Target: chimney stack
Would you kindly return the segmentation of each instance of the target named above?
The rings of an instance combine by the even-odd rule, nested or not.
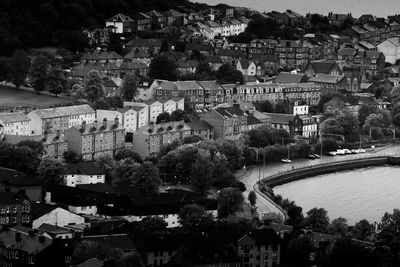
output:
[[[86,121],[83,121],[81,125],[81,130],[83,133],[86,129]]]
[[[119,119],[117,116],[115,119],[115,127],[116,129],[119,125]]]
[[[60,130],[57,130],[56,135],[56,139],[60,139]]]
[[[105,130],[107,127],[107,118],[104,118],[103,121],[103,125],[102,125]]]

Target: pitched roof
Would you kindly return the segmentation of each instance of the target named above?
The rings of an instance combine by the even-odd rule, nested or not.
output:
[[[321,74],[315,77],[311,77],[309,80],[310,82],[321,83],[337,84],[341,82],[341,81],[346,78],[343,76],[338,76],[325,74]]]
[[[21,112],[17,112],[15,113],[0,113],[0,122],[7,123],[17,122],[26,121],[30,121],[29,117],[26,116],[25,113]]]
[[[34,185],[32,186],[41,185],[41,182],[37,180],[33,177],[12,169],[4,168],[0,167],[0,183],[4,184],[22,186],[27,186]]]
[[[224,62],[220,56],[216,56],[214,55],[212,56],[208,56],[205,60],[205,62],[210,63],[219,64],[217,63],[222,64],[224,63]]]
[[[117,14],[110,18],[105,21],[109,22],[132,22],[132,19],[128,16],[121,13],[120,13],[118,14]]]
[[[357,50],[353,48],[343,48],[341,49],[337,52],[338,56],[354,56],[357,52]]]
[[[95,113],[94,109],[89,106],[88,104],[83,104],[85,105],[81,105],[69,106],[52,108],[35,110],[31,112],[36,114],[41,118],[52,118],[57,117],[70,116],[82,114]]]
[[[52,205],[39,202],[33,202],[31,206],[32,216],[32,220],[34,220],[41,217],[46,214],[47,214],[56,209],[61,207],[56,205]]]
[[[105,132],[123,130],[126,128],[121,124],[123,123],[118,123],[118,125],[113,121],[107,121],[106,123],[106,127],[104,127],[104,123],[102,122],[97,122],[86,124],[82,124],[79,126],[73,126],[69,129],[66,131],[70,131],[73,128],[77,129],[81,135],[92,134]]]
[[[200,81],[196,82],[201,85],[200,86],[206,90],[217,91],[223,90],[223,88],[215,81]]]
[[[83,236],[81,237],[81,241],[86,241],[95,242],[103,244],[112,248],[118,248],[127,251],[135,250],[136,248],[135,244],[132,241],[127,234],[114,234],[112,235],[103,235],[87,236]]]
[[[295,115],[290,114],[272,113],[264,113],[267,115],[271,117],[271,123],[274,124],[279,124],[288,125],[295,117]]]
[[[277,76],[274,81],[276,83],[301,83],[306,81],[307,80],[307,76],[304,74],[297,74],[285,72],[280,72]]]
[[[92,191],[109,194],[115,194],[117,193],[112,185],[104,183],[99,183],[95,184],[84,184],[76,185],[77,188],[80,188],[86,190]]]
[[[15,227],[13,228],[9,228],[3,229],[0,233],[0,240],[2,240],[2,245],[10,249],[16,249],[21,250],[29,254],[37,254],[48,247],[53,243],[51,239],[28,228],[20,227]],[[21,241],[17,242],[15,237],[16,233],[20,233]]]
[[[164,39],[132,39],[125,45],[128,47],[161,47],[163,40]]]
[[[250,64],[253,62],[247,59],[242,59],[238,61],[241,66],[243,69],[247,69],[250,65]]]
[[[230,107],[218,107],[214,109],[215,111],[225,118],[227,118],[243,116],[247,115],[245,112],[238,107],[234,106]]]
[[[196,131],[205,130],[211,130],[214,128],[211,125],[206,122],[201,120],[197,120],[197,121],[188,122],[187,124],[191,129]]]
[[[133,134],[151,135],[164,134],[169,133],[186,131],[190,131],[190,127],[185,123],[182,121],[178,121],[176,122],[170,122],[151,125],[141,127]]]
[[[4,193],[0,193],[0,205],[5,205],[20,204],[25,200],[29,200],[29,199],[25,194],[10,192],[6,192]]]
[[[334,61],[312,61],[314,62],[310,62],[310,64],[316,73],[320,73],[329,74],[332,69],[333,69],[336,64]]]
[[[254,116],[253,115],[249,115],[247,118],[247,125],[257,125],[262,124],[262,122]]]
[[[262,228],[251,231],[248,235],[248,236],[252,238],[255,242],[257,246],[272,244],[280,244],[281,240],[277,234],[273,229],[269,228]]]
[[[66,167],[66,173],[64,174],[76,174],[95,175],[103,175],[104,173],[96,164],[95,162],[79,162],[77,163],[68,163]]]

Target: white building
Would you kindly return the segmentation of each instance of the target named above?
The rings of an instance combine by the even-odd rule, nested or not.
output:
[[[0,113],[0,134],[2,133],[8,135],[17,135],[28,136],[31,134],[30,125],[30,120],[28,116],[26,116],[23,112],[19,112],[17,113]]]
[[[84,120],[88,124],[94,122],[96,118],[96,114],[95,110],[85,103],[84,105],[80,105],[61,107],[35,110],[31,112],[27,115],[31,121],[30,120],[31,135],[39,135],[44,134],[45,130],[48,133],[55,133],[59,130],[62,134],[68,129],[74,126],[81,125]]]
[[[66,172],[63,177],[64,179],[64,185],[74,187],[77,185],[86,184],[90,184],[105,183],[105,175],[97,166],[94,162],[81,162],[74,164],[68,164]]]
[[[133,21],[130,17],[120,13],[121,14],[116,14],[116,15],[106,20],[106,28],[112,29],[111,30],[112,32],[121,34],[123,33],[132,31],[133,25]]]
[[[400,59],[400,37],[393,37],[377,45],[377,49],[378,51],[383,53],[385,57],[385,61],[390,63],[393,64],[399,59]]]
[[[32,228],[38,228],[43,224],[47,224],[60,226],[75,225],[82,224],[85,222],[85,218],[72,212],[60,207],[56,205],[52,205],[40,203],[32,205]]]
[[[126,107],[124,108],[118,108],[115,110],[96,110],[96,116],[98,121],[103,121],[105,117],[109,121],[115,120],[115,118],[118,118],[119,120],[125,128],[126,129],[126,133],[131,133],[135,132],[138,128],[138,115],[136,110]]]

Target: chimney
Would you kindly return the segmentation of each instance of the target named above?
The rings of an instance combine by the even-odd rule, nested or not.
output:
[[[56,139],[60,139],[60,130],[57,130],[56,135]]]
[[[48,137],[48,133],[46,129],[43,134],[43,141],[46,141]]]
[[[21,233],[20,232],[16,232],[15,235],[15,240],[16,242],[20,242],[22,239],[21,237]]]
[[[117,116],[115,119],[115,123],[114,124],[116,129],[119,125],[119,119]]]
[[[83,121],[81,125],[81,132],[84,132],[86,129],[86,121]]]
[[[103,121],[103,125],[102,125],[105,130],[107,127],[107,118],[104,118]]]

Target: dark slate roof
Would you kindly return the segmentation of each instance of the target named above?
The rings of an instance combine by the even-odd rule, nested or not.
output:
[[[77,188],[79,188],[87,190],[92,191],[109,194],[117,194],[117,193],[112,185],[103,183],[99,183],[95,184],[86,184],[76,185]]]
[[[257,246],[271,244],[277,244],[281,243],[281,240],[277,234],[273,229],[269,228],[262,228],[254,230],[248,234],[255,242]]]
[[[239,62],[241,66],[243,69],[247,69],[250,65],[251,61],[250,61],[247,59],[243,59],[239,60]]]
[[[0,167],[0,183],[5,184],[19,186],[34,186],[41,185],[41,182],[30,176],[28,176],[21,172],[11,169],[4,168]]]
[[[60,206],[42,203],[38,203],[34,202],[31,207],[32,213],[32,220],[34,220],[41,217],[42,216],[49,213],[55,209],[59,207]]]
[[[247,54],[245,51],[238,50],[222,49],[217,52],[218,57],[219,56],[223,56],[238,57],[246,58]]]
[[[249,115],[247,118],[247,125],[258,125],[263,123],[258,119],[252,115]]]
[[[51,235],[61,234],[70,233],[71,233],[71,231],[70,229],[58,226],[45,223],[44,223],[40,225],[38,229],[41,231],[45,232]]]
[[[163,41],[162,39],[132,39],[125,45],[128,47],[161,47],[161,45]]]
[[[233,106],[231,107],[219,107],[214,110],[221,115],[221,116],[231,118],[229,117],[239,116],[243,116],[245,115],[244,111],[239,108],[240,107]]]
[[[25,194],[19,193],[8,192],[4,193],[0,193],[0,205],[5,205],[20,204],[25,200],[29,200],[29,199]]]
[[[202,130],[211,130],[214,128],[211,125],[204,121],[200,120],[196,121],[188,122],[187,125],[193,130],[197,130],[195,131]]]
[[[208,56],[205,60],[205,62],[209,63],[222,64],[225,62],[222,60],[220,56],[216,56],[212,55],[214,56]]]
[[[306,82],[307,80],[307,76],[304,74],[296,74],[285,72],[280,72],[275,79],[275,83],[287,84],[290,83],[297,83]]]
[[[68,163],[66,169],[66,174],[77,174],[96,175],[101,175],[105,173],[94,163],[96,162],[80,162],[78,163]]]
[[[358,99],[351,95],[338,95],[337,98],[343,102],[351,105],[358,105]]]
[[[337,63],[333,62],[323,61],[325,62],[312,62],[310,63],[316,73],[320,73],[329,74],[332,69],[335,65]]]
[[[288,125],[290,121],[292,121],[295,117],[295,115],[290,114],[272,113],[264,113],[271,117],[271,123],[276,124],[281,124]]]
[[[100,243],[108,246],[112,248],[117,248],[121,249],[125,251],[129,251],[136,250],[136,246],[135,245],[132,241],[127,234],[115,234],[113,235],[106,235],[86,236],[82,236],[81,239],[83,241],[87,241]]]
[[[51,239],[40,234],[32,232],[32,234],[29,234],[29,228],[17,227],[5,229],[0,232],[0,239],[2,242],[2,246],[6,247],[10,249],[16,249],[21,250],[29,254],[37,254],[45,249],[53,243]],[[16,242],[15,237],[16,233],[21,233],[21,241]],[[39,239],[39,236],[43,238],[42,243]]]

